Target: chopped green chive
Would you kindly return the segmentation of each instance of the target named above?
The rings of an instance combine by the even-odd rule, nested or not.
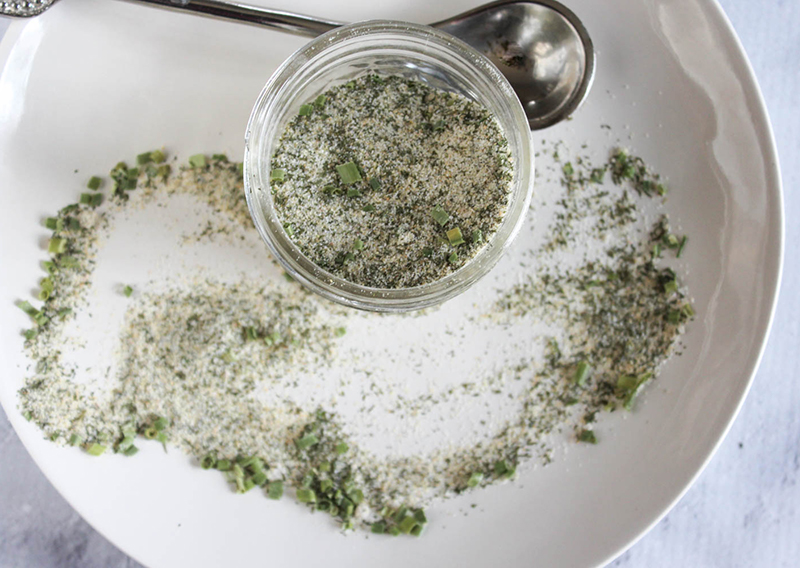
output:
[[[336,337],[341,337],[345,335],[346,333],[346,328],[344,327],[337,327],[334,332]]]
[[[676,258],[680,258],[688,239],[688,237],[684,235],[680,241],[676,253]]]
[[[388,529],[388,533],[393,536],[397,536],[401,534],[400,530],[397,526],[393,526]]]
[[[358,167],[353,161],[351,161],[344,164],[336,166],[336,170],[343,184],[349,185],[358,181],[362,180],[362,177]]]
[[[215,456],[208,454],[202,458],[200,462],[201,469],[210,469],[214,468],[217,462]]]
[[[290,238],[294,236],[294,230],[292,224],[288,223],[284,223],[283,227],[285,231]]]
[[[314,107],[310,104],[304,104],[300,106],[298,114],[300,116],[309,116],[313,113]]]
[[[371,532],[374,534],[384,534],[386,531],[386,525],[385,521],[379,521],[371,524]]]
[[[171,166],[168,164],[163,164],[158,167],[158,175],[162,176],[164,178],[168,177],[171,172]]]
[[[670,248],[676,249],[679,245],[679,241],[676,235],[669,233],[664,238],[664,243]]]
[[[346,193],[347,197],[359,197],[361,194],[358,188],[348,188]]]
[[[368,204],[362,207],[362,211],[367,212],[371,212],[375,211],[375,206],[371,204]]]
[[[103,195],[100,193],[83,193],[80,197],[80,203],[88,205],[92,207],[97,207],[102,203],[103,199]]]
[[[298,489],[296,493],[297,499],[302,503],[316,503],[316,496],[315,492],[311,489]]]
[[[570,177],[574,174],[574,169],[571,163],[567,162],[562,166],[562,170],[565,176]]]
[[[376,177],[371,177],[369,180],[369,184],[373,190],[378,190],[381,188],[381,184],[380,180]]]
[[[86,452],[93,456],[99,456],[105,452],[107,448],[106,446],[97,443],[93,443],[86,448]]]
[[[354,250],[363,250],[364,246],[364,242],[360,239],[356,239],[354,242],[353,247]]]
[[[98,190],[100,187],[102,183],[102,178],[101,178],[97,176],[93,176],[88,180],[87,184],[87,188],[91,189],[92,190]]]
[[[606,168],[596,168],[591,171],[590,177],[590,181],[598,184],[603,182],[604,176],[606,172]]]
[[[226,154],[213,154],[212,156],[212,160],[219,162],[228,162],[228,158]]]
[[[677,281],[673,279],[668,281],[664,283],[663,288],[664,286],[664,292],[669,295],[674,293],[678,291],[678,286]]]
[[[654,258],[659,258],[661,254],[661,247],[659,243],[654,243],[653,246],[652,250],[652,254]]]
[[[270,178],[271,181],[284,181],[286,173],[285,169],[276,168],[271,171]]]
[[[459,227],[457,227],[447,231],[446,233],[448,240],[452,246],[457,246],[465,243],[462,233]]]
[[[472,243],[479,243],[483,241],[483,235],[481,229],[477,229],[472,232],[471,239]]]
[[[214,468],[218,470],[219,471],[228,471],[231,469],[232,465],[230,460],[226,459],[222,459],[217,461]]]
[[[679,310],[670,310],[667,315],[668,322],[675,325],[679,324],[681,320],[681,316],[682,312]]]
[[[126,285],[123,289],[123,293],[126,297],[130,297],[133,293],[134,290],[133,289],[130,285]]]
[[[597,444],[597,439],[593,430],[583,429],[578,435],[578,441],[593,444]]]
[[[347,452],[349,448],[349,447],[346,443],[342,442],[338,444],[337,444],[335,448],[335,453],[339,455],[341,455]]]
[[[515,467],[511,466],[506,460],[500,460],[495,463],[494,468],[495,474],[500,477],[511,478],[515,473]]]
[[[189,157],[188,161],[191,167],[197,169],[206,167],[207,163],[206,158],[204,154],[196,154]]]
[[[296,440],[296,445],[298,449],[302,450],[307,448],[318,443],[319,441],[315,434],[310,433]]]
[[[145,165],[153,161],[152,152],[145,152],[137,155],[136,160],[138,165]]]
[[[695,311],[692,306],[692,305],[687,303],[683,306],[682,311],[686,317],[690,318],[694,316],[695,315]]]
[[[326,95],[322,94],[320,94],[315,100],[313,104],[318,109],[323,107],[327,99]]]
[[[76,434],[72,434],[68,440],[68,444],[71,446],[76,446],[80,445],[84,442],[83,441],[82,437]]]
[[[159,164],[165,161],[166,157],[165,153],[161,150],[155,150],[150,153],[150,156],[153,162]]]
[[[420,536],[423,530],[424,526],[425,525],[419,524],[418,524],[412,528],[409,534],[413,536]]]
[[[123,455],[130,457],[131,456],[135,455],[139,451],[137,447],[133,445],[132,445],[122,450]]]
[[[476,487],[483,481],[484,477],[483,473],[479,472],[473,472],[470,476],[467,482],[467,486],[471,488]]]
[[[407,516],[398,523],[397,528],[404,534],[410,534],[411,530],[418,524],[416,520],[413,516]]]
[[[450,217],[448,213],[440,206],[437,206],[431,211],[431,215],[434,219],[440,226],[444,226],[448,221]]]
[[[66,239],[53,237],[49,240],[48,245],[48,252],[52,254],[60,254],[65,252],[67,247],[67,243]]]
[[[448,258],[448,262],[452,264],[454,264],[458,262],[458,256],[457,252],[453,251],[449,256]]]
[[[268,484],[267,493],[268,497],[274,500],[278,500],[282,497],[284,490],[283,482],[279,480],[273,481]]]
[[[262,471],[257,471],[251,478],[253,482],[256,486],[262,486],[266,483],[267,479],[267,474]]]
[[[24,336],[26,340],[30,340],[34,338],[38,334],[38,330],[34,328],[24,330],[23,335]]]
[[[28,410],[27,410],[23,412],[23,417],[24,417],[26,421],[30,421],[32,418],[32,413]]]
[[[51,217],[47,217],[45,221],[45,226],[47,229],[55,231],[57,228],[59,219]]]
[[[579,386],[584,386],[587,378],[590,371],[590,367],[588,363],[584,361],[580,361],[577,366],[574,377],[574,382]]]

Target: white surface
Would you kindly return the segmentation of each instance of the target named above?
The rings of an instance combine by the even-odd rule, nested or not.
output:
[[[687,524],[688,531],[673,545],[665,547],[669,551],[657,550],[652,554],[641,558],[641,565],[673,565],[681,563],[701,566],[710,565],[729,566],[738,565],[747,566],[756,565],[754,558],[766,558],[772,560],[763,564],[765,566],[778,566],[783,561],[789,566],[796,557],[797,549],[786,548],[793,542],[797,547],[797,524],[790,515],[783,516],[783,522],[777,531],[767,524],[771,515],[775,515],[777,509],[769,504],[791,503],[793,497],[796,502],[796,487],[795,483],[797,471],[797,414],[789,414],[783,428],[780,421],[775,418],[781,413],[774,411],[780,407],[776,404],[771,411],[765,413],[766,422],[751,428],[749,436],[757,436],[765,432],[770,432],[770,438],[779,439],[782,433],[787,437],[783,439],[786,447],[779,447],[777,451],[756,455],[753,462],[753,467],[768,479],[780,479],[785,473],[785,483],[771,493],[766,493],[763,489],[756,494],[763,504],[763,508],[754,507],[750,515],[751,523],[739,533],[732,530],[706,530],[715,523],[693,521]],[[795,367],[785,362],[789,359],[775,363],[775,373],[769,377],[768,385],[772,390],[785,386],[787,389],[781,400],[776,401],[784,404],[787,410],[796,412],[796,391],[789,390],[791,385],[786,382],[789,375],[785,372]],[[4,562],[9,565],[46,565],[46,547],[34,546],[27,557],[23,556],[27,548],[15,549],[23,552],[6,560],[4,555],[5,548],[0,546],[0,565]],[[736,504],[738,495],[748,493],[740,490],[721,495],[720,500],[726,502],[726,507],[714,506],[715,515],[707,517],[711,522],[715,519],[733,522],[737,516],[723,513],[727,508]],[[0,525],[3,535],[10,534],[3,542],[16,542],[14,535],[25,535],[24,523],[14,523],[20,516],[13,513],[14,507],[2,509],[12,511],[8,525]],[[787,310],[784,314],[779,312],[779,325],[782,318],[787,318],[784,329],[796,332],[796,323],[797,311],[792,312]],[[773,546],[759,550],[756,544],[760,542],[768,543],[770,538],[778,538],[782,536],[787,544],[783,547]],[[719,546],[706,548],[692,548],[692,544],[712,543],[714,538],[729,538],[729,540],[715,543]],[[68,547],[74,543],[88,542],[93,543],[98,542],[91,539],[87,541],[83,538],[67,538],[62,540]],[[755,438],[753,445],[756,451],[769,447],[764,438]],[[747,550],[740,550],[734,545],[735,541],[747,541],[748,537],[753,538],[755,542],[748,542]],[[733,453],[746,454],[751,445],[748,438],[744,438],[745,446],[740,451],[734,446]],[[77,564],[83,564],[78,555],[82,547],[78,546],[72,549],[78,553],[70,558]],[[112,562],[103,548],[96,555],[105,561]],[[55,555],[50,558],[60,558],[63,565],[73,565],[62,555]],[[634,558],[638,550],[648,550],[641,545],[636,547],[630,556]],[[796,343],[796,338],[786,337],[786,346],[793,346],[792,340]],[[14,483],[4,483],[3,492],[11,487],[19,487]],[[700,511],[712,511],[712,502],[706,507],[699,507]],[[785,92],[794,94],[793,105],[797,106],[795,91],[790,89]],[[796,308],[798,303],[793,297],[787,301]],[[3,447],[3,456],[14,456],[13,452],[9,452]],[[685,555],[675,557],[676,551],[688,551]],[[787,270],[787,289],[792,273]],[[792,21],[788,14],[784,14],[783,19],[788,22]],[[776,334],[773,344],[781,340],[781,336]],[[730,438],[724,447],[729,447],[734,443]],[[762,467],[775,462],[776,468]],[[23,477],[13,477],[10,482],[19,481]],[[680,513],[685,505],[681,504],[675,513]],[[787,187],[792,187],[791,180],[787,178]],[[793,453],[787,455],[786,448],[792,449]],[[650,542],[652,537],[647,538],[645,545]],[[788,356],[796,357],[795,355],[787,351]],[[760,483],[758,487],[766,487],[766,484]],[[5,518],[0,518],[0,522],[6,523]],[[666,523],[661,523],[658,528],[664,527]],[[693,534],[693,538],[689,539],[687,534]],[[783,162],[788,165],[786,155]],[[758,392],[759,381],[754,392]],[[791,141],[797,138],[787,136]],[[793,211],[790,203],[788,210]],[[786,301],[787,293],[782,297]],[[764,443],[755,443],[756,439]],[[673,538],[668,532],[667,538]],[[4,463],[3,476],[6,471]],[[697,493],[692,491],[690,497]],[[790,248],[792,242],[790,233]],[[788,256],[791,258],[791,248]],[[768,359],[765,365],[770,365]],[[719,458],[713,463],[719,463]],[[787,49],[786,54],[792,53]],[[783,465],[789,466],[784,470]],[[765,520],[760,524],[759,519]],[[767,533],[768,525],[771,530]],[[792,231],[792,224],[788,228]],[[794,463],[794,470],[790,469]],[[697,549],[699,553],[692,553]],[[782,127],[779,121],[778,128]],[[703,479],[708,479],[708,474]],[[774,47],[774,41],[770,45]],[[794,405],[790,404],[794,399]],[[795,395],[793,400],[791,394]],[[86,533],[76,533],[82,535]]]

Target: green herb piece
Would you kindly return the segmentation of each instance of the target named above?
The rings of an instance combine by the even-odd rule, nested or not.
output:
[[[32,413],[28,410],[27,410],[23,412],[23,417],[24,417],[26,421],[30,421],[32,418]]]
[[[355,506],[359,505],[364,499],[364,495],[361,489],[354,489],[348,492],[348,496]]]
[[[284,181],[286,175],[286,171],[280,168],[276,168],[271,171],[270,176],[270,181],[280,181],[280,182]]]
[[[215,467],[217,462],[216,457],[211,454],[206,454],[200,461],[200,465],[202,469],[211,469]]]
[[[162,163],[165,161],[166,157],[165,153],[161,150],[156,150],[149,153],[152,161],[158,164]]]
[[[100,205],[103,201],[103,194],[99,193],[82,193],[79,202],[82,204],[88,205],[92,207],[96,207]]]
[[[299,116],[309,116],[313,113],[314,107],[310,104],[304,104],[300,106],[298,113]]]
[[[149,163],[153,161],[152,152],[146,152],[139,154],[136,158],[137,164],[141,166]]]
[[[634,401],[636,397],[641,390],[643,386],[652,376],[652,372],[647,372],[637,377],[626,375],[620,377],[617,382],[617,390],[619,394],[623,396],[623,407],[627,410],[631,410]]]
[[[88,180],[87,184],[87,188],[88,188],[92,190],[97,190],[101,187],[103,179],[97,176],[93,176]]]
[[[367,212],[371,212],[375,211],[375,206],[371,204],[368,204],[362,207],[362,211]]]
[[[664,244],[670,248],[675,249],[679,247],[679,241],[676,235],[670,233],[664,236]]]
[[[572,177],[574,173],[574,169],[571,163],[567,161],[562,167],[562,171],[566,177]]]
[[[418,524],[426,524],[428,521],[423,509],[416,509],[413,514],[414,517]]]
[[[337,337],[341,337],[345,335],[346,333],[346,328],[344,327],[337,327],[334,332],[335,336]],[[346,447],[345,450],[346,452]]]
[[[472,232],[471,237],[471,242],[474,243],[481,243],[483,240],[483,235],[481,229],[477,229]]]
[[[226,459],[221,459],[216,461],[215,468],[219,471],[228,471],[231,469],[232,465],[230,460]]]
[[[93,456],[99,456],[105,452],[107,448],[107,446],[96,443],[93,443],[86,448],[87,453]]]
[[[315,492],[311,489],[298,489],[296,493],[297,498],[299,502],[304,503],[316,503],[316,496]]]
[[[595,434],[593,430],[583,429],[578,435],[578,441],[593,444],[597,444],[597,439]]]
[[[163,417],[157,417],[154,422],[153,425],[156,429],[157,431],[161,431],[165,429],[169,426],[169,420]]]
[[[678,291],[678,286],[677,281],[673,279],[666,282],[663,284],[664,291],[668,296]]]
[[[372,523],[370,529],[373,534],[384,534],[386,531],[386,525],[385,521],[377,521],[379,522]]]
[[[45,221],[45,226],[47,229],[55,231],[57,228],[57,226],[59,219],[51,217],[47,217]]]
[[[451,246],[457,246],[465,243],[462,233],[459,227],[454,228],[445,232]]]
[[[346,443],[342,442],[338,443],[335,448],[335,453],[339,455],[341,455],[347,452],[349,448],[349,447]]]
[[[684,235],[681,239],[676,252],[676,258],[680,258],[688,239],[688,237]]]
[[[682,311],[684,315],[688,318],[691,318],[695,316],[695,311],[691,304],[688,304],[688,303],[683,306]]]
[[[355,188],[348,188],[346,193],[347,197],[357,197],[361,196],[359,189]]]
[[[424,525],[420,524],[416,524],[411,530],[409,534],[416,537],[420,536],[424,528]]]
[[[188,161],[191,167],[195,169],[205,168],[207,164],[206,156],[203,154],[196,154],[189,157]]]
[[[431,211],[431,215],[434,219],[440,226],[444,226],[448,221],[450,217],[448,213],[440,206],[437,206]]]
[[[283,227],[285,231],[290,238],[294,236],[294,230],[292,224],[288,223],[283,223]]]
[[[336,166],[336,170],[342,183],[346,185],[352,184],[363,179],[358,167],[353,161],[351,161],[344,164]]]
[[[318,443],[320,441],[315,434],[309,433],[300,438],[295,441],[295,443],[298,449],[303,450]]]
[[[453,251],[449,256],[448,258],[448,262],[452,264],[454,264],[458,262],[458,256],[457,252]]]
[[[323,107],[327,99],[326,95],[322,94],[321,94],[316,97],[316,98],[313,104],[315,107],[319,109]]]
[[[134,290],[133,289],[130,285],[126,285],[123,289],[123,293],[126,297],[130,297],[133,293]]]
[[[61,254],[65,252],[67,248],[67,240],[62,238],[58,238],[54,237],[49,240],[48,245],[48,252],[52,254]]]
[[[661,254],[661,247],[659,243],[654,243],[653,246],[652,250],[652,254],[654,258],[659,258]]]
[[[401,534],[400,530],[397,526],[393,526],[388,529],[388,533],[392,536],[397,536]]]
[[[82,445],[83,441],[82,437],[78,435],[73,433],[70,437],[68,441],[69,446],[77,446]]]
[[[267,475],[264,471],[255,472],[251,478],[255,486],[262,486],[266,483],[267,479]]]
[[[398,523],[397,527],[401,533],[406,534],[410,534],[411,530],[418,524],[416,520],[413,516],[407,516]]]
[[[364,242],[360,239],[356,239],[354,242],[353,247],[354,250],[363,250],[364,246]]]
[[[30,340],[37,336],[38,334],[38,330],[34,328],[32,328],[23,331],[23,335],[26,340]]]
[[[74,256],[68,255],[63,255],[58,258],[58,265],[62,268],[78,268],[80,265],[78,260]]]
[[[131,445],[120,452],[124,455],[128,457],[135,455],[139,450],[136,446],[132,445]]]
[[[494,468],[495,474],[499,477],[509,478],[513,476],[516,471],[515,467],[510,465],[506,460],[500,460],[495,463]]]
[[[599,184],[603,182],[604,176],[606,172],[606,168],[596,168],[591,171],[590,177],[590,181],[593,183]]]
[[[376,177],[371,177],[369,180],[369,184],[373,190],[380,190],[381,186],[381,184],[380,180]]]
[[[168,177],[171,172],[171,166],[168,164],[161,164],[163,165],[159,166],[157,171],[160,176],[164,178]]]
[[[574,377],[574,382],[579,386],[584,386],[587,378],[591,369],[588,363],[584,361],[580,361],[577,366]]]
[[[284,486],[282,481],[278,480],[277,481],[273,481],[268,484],[267,493],[268,498],[275,500],[279,500],[282,496],[284,492]]]

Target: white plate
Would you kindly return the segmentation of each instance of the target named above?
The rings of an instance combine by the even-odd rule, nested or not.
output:
[[[0,47],[0,162],[0,376],[0,400],[26,447],[53,484],[90,523],[131,556],[152,567],[237,565],[314,566],[590,566],[603,564],[632,544],[676,502],[712,455],[740,406],[760,358],[774,308],[781,268],[783,227],[780,181],[772,136],[760,94],[742,49],[720,8],[712,1],[571,1],[570,6],[585,21],[598,49],[598,76],[589,99],[574,120],[542,133],[540,137],[603,150],[619,136],[668,178],[672,192],[665,208],[692,238],[686,257],[687,281],[700,317],[690,328],[685,355],[671,362],[636,414],[603,418],[604,442],[595,447],[575,447],[548,468],[525,471],[515,483],[489,489],[434,507],[430,528],[423,539],[343,538],[322,515],[311,515],[287,499],[275,505],[254,494],[234,498],[218,477],[189,466],[185,456],[148,449],[135,459],[116,457],[97,459],[50,444],[16,412],[16,394],[25,374],[19,332],[28,322],[13,302],[29,295],[40,273],[35,259],[45,259],[38,220],[71,200],[89,175],[106,171],[119,159],[164,144],[184,157],[196,152],[224,151],[240,159],[245,124],[253,101],[272,70],[304,41],[273,32],[97,0],[66,0],[36,20],[11,25]],[[397,2],[387,7],[359,0],[337,4],[317,0],[280,0],[274,6],[346,21],[379,17],[432,22],[470,7],[458,0]],[[461,515],[474,502],[479,513]],[[599,128],[602,123],[613,125],[611,133]]]

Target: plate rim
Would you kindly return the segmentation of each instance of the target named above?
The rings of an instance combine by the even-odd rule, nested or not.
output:
[[[723,427],[712,446],[694,473],[659,512],[628,541],[593,565],[599,568],[608,564],[634,546],[672,511],[677,504],[696,483],[718,451],[739,414],[750,391],[763,358],[772,330],[782,285],[785,256],[785,205],[782,176],[776,141],[766,102],[752,64],[734,27],[718,0],[695,0],[696,4],[707,8],[722,39],[732,44],[723,51],[737,64],[734,69],[735,76],[747,87],[747,92],[755,98],[752,112],[754,131],[763,144],[761,156],[765,166],[766,190],[772,194],[768,197],[775,200],[775,213],[778,221],[777,226],[768,231],[768,240],[776,250],[770,251],[778,256],[769,279],[771,285],[765,291],[765,296],[769,296],[768,317],[760,323],[758,352],[746,369],[747,378],[736,405],[731,409]],[[43,467],[39,457],[30,451],[22,436],[18,434],[16,424],[21,424],[16,408],[0,400],[0,404],[5,412],[11,425],[29,456],[62,498],[96,531],[115,547],[141,564],[147,566],[138,555],[114,540],[84,512],[84,508],[75,502],[63,491],[57,476],[48,475],[48,468]],[[26,26],[32,23],[33,18],[12,20],[0,41],[0,75],[13,49]]]

